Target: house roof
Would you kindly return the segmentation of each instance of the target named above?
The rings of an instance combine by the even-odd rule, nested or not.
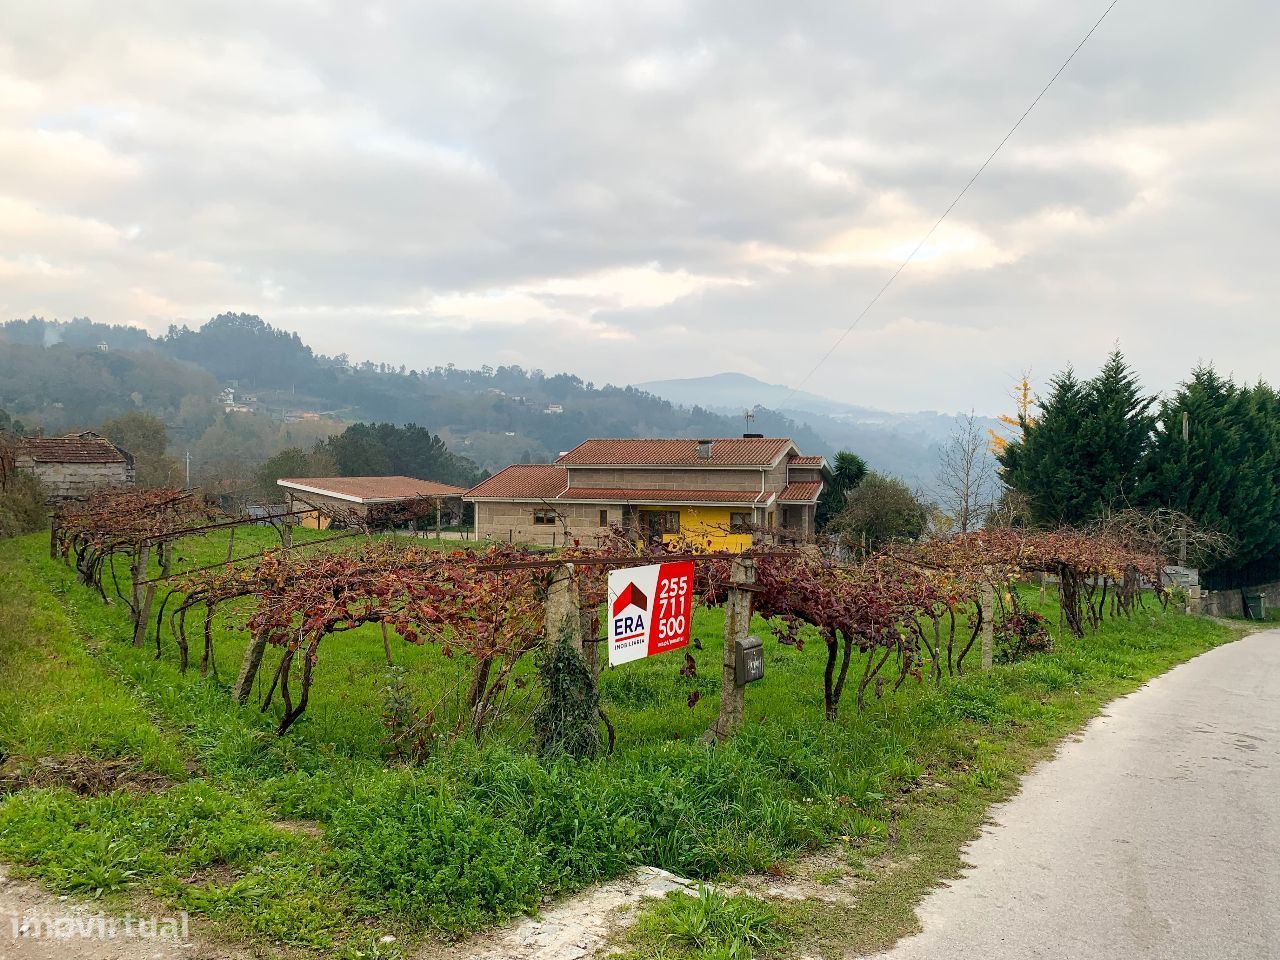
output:
[[[817,501],[821,492],[822,486],[821,482],[814,481],[806,482],[791,482],[778,494],[778,503],[813,503]]]
[[[712,440],[710,458],[699,457],[699,439],[588,439],[561,456],[555,463],[566,466],[640,466],[705,467],[728,466],[762,467],[774,465],[788,449],[793,449],[792,441],[784,438],[720,438]]]
[[[52,438],[25,438],[19,441],[18,455],[31,458],[34,462],[57,463],[82,463],[103,464],[132,462],[132,457],[105,438],[95,433],[87,432]]]
[[[788,461],[790,465],[819,467],[827,465],[824,457],[820,456],[797,456],[790,457]]]
[[[563,467],[553,465],[514,465],[508,467],[466,492],[465,499],[527,500],[536,501],[666,504],[747,504],[768,503],[774,495],[757,491],[600,487],[568,487],[568,470]]]
[[[567,472],[563,467],[545,464],[530,465],[511,465],[466,492],[466,499],[547,500],[556,498],[567,486]]]
[[[635,488],[595,488],[573,487],[566,490],[555,499],[562,501],[577,502],[636,503],[649,504],[741,504],[750,505],[766,503],[773,499],[773,494],[752,491],[683,489]]]
[[[313,493],[358,503],[371,503],[414,499],[421,497],[448,497],[459,496],[467,491],[463,488],[405,476],[366,477],[288,478],[277,480],[278,486],[304,493]]]

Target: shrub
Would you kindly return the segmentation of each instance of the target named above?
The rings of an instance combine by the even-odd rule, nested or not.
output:
[[[557,641],[540,665],[541,682],[543,697],[533,717],[534,730],[539,754],[545,757],[568,756],[578,758],[593,758],[599,753],[599,697],[595,682],[582,654],[572,643],[569,623],[567,619]]]
[[[997,662],[1008,663],[1023,659],[1034,654],[1049,652],[1053,647],[1047,619],[1036,611],[1019,609],[1011,612],[996,623],[995,630],[995,658]]]
[[[0,492],[0,539],[24,535],[41,529],[47,523],[48,513],[44,489],[38,480],[28,473],[16,472],[6,477]]]

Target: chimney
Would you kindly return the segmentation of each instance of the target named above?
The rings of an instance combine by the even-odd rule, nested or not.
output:
[[[702,439],[698,441],[698,458],[704,460],[710,460],[712,456],[712,452],[714,440],[708,439]]]
[[[758,433],[743,433],[743,439],[763,439],[765,434]]]

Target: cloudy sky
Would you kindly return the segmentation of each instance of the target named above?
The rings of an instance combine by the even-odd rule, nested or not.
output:
[[[77,3],[0,0],[0,316],[88,317],[160,330],[228,310],[255,312],[327,352],[418,366],[517,363],[616,383],[735,370],[787,384],[803,377],[917,241],[1106,6],[1105,2],[904,0],[892,4],[569,0],[405,3]],[[1169,388],[1199,359],[1246,378],[1279,379],[1280,102],[1279,3],[1123,0],[901,279],[805,387],[885,409],[1001,410],[1021,369],[1042,381],[1068,361],[1092,371],[1117,339],[1153,389]]]

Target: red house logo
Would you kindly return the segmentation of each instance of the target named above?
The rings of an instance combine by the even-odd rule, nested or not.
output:
[[[612,614],[615,618],[623,610],[631,606],[635,606],[642,610],[647,610],[648,604],[648,599],[635,583],[629,583],[618,595],[613,603]]]

